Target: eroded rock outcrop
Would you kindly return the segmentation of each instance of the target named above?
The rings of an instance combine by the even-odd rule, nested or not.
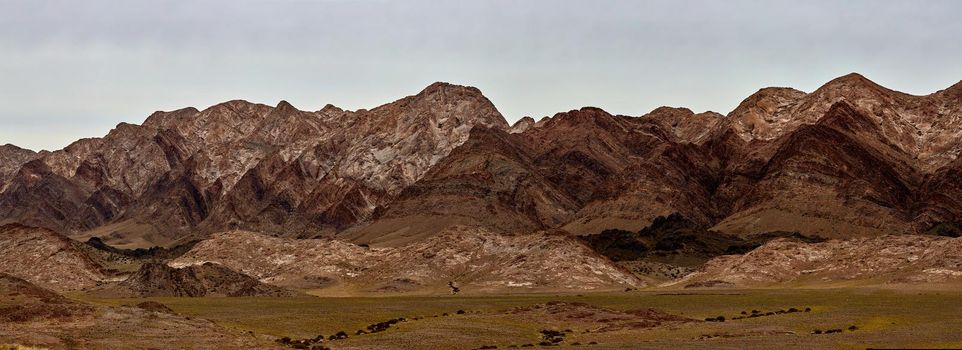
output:
[[[189,297],[222,296],[231,297],[254,296],[288,297],[299,295],[295,292],[263,283],[247,275],[232,270],[226,267],[211,263],[207,263],[179,268],[174,268],[161,263],[144,263],[141,268],[121,282],[98,289],[96,293],[107,295],[125,297]]]
[[[56,290],[77,290],[92,287],[109,276],[102,266],[93,261],[78,247],[78,243],[50,230],[25,226],[17,224],[0,225],[0,271],[23,279],[39,286]]]
[[[708,262],[696,272],[670,285],[684,285],[706,281],[720,281],[742,286],[772,285],[781,283],[806,284],[821,284],[834,282],[857,281],[868,283],[933,283],[956,282],[962,280],[962,238],[909,235],[889,235],[878,237],[835,240],[818,243],[805,243],[788,239],[777,239],[743,255],[729,255],[716,258]]]
[[[182,267],[214,262],[276,285],[304,288],[320,288],[342,284],[375,291],[447,291],[451,282],[456,283],[462,292],[514,289],[552,290],[557,289],[603,289],[642,285],[633,275],[615,266],[573,238],[558,234],[501,235],[474,228],[457,226],[429,238],[394,248],[370,248],[332,239],[316,239],[300,240],[270,237],[255,233],[239,231],[219,233],[197,244],[191,251],[172,262],[172,266]]]

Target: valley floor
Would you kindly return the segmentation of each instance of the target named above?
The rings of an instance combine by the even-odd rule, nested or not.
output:
[[[841,348],[862,349],[870,347],[962,348],[962,289],[910,288],[859,288],[801,289],[644,290],[578,294],[520,294],[473,296],[410,296],[258,298],[147,298],[167,305],[177,313],[194,318],[210,319],[220,325],[237,331],[276,338],[309,339],[321,335],[328,337],[342,331],[349,336],[345,339],[317,343],[335,349],[474,349],[494,345],[500,349],[554,342],[562,347],[604,349],[673,348],[782,348]],[[144,299],[104,299],[81,295],[70,295],[76,299],[102,305],[134,304]],[[403,317],[380,332],[357,335],[358,330],[369,331],[368,326]],[[725,322],[707,322],[703,320],[724,315]],[[545,334],[541,330],[555,330],[565,335]],[[836,329],[841,331],[827,334],[814,334]],[[759,316],[750,318],[754,310]],[[650,308],[664,312],[645,311]]]

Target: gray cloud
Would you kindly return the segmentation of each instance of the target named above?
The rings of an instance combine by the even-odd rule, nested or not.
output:
[[[317,109],[329,102],[350,109],[371,107],[417,91],[435,80],[479,86],[511,121],[528,114],[537,117],[587,105],[599,106],[617,114],[641,115],[660,105],[686,106],[696,110],[730,111],[742,99],[762,86],[791,86],[808,91],[834,77],[856,70],[887,87],[923,95],[962,80],[960,2],[948,1],[653,1],[161,1],[0,1],[0,8],[0,142],[55,150],[80,137],[101,136],[119,121],[140,122],[153,110],[194,106],[202,108],[228,99],[240,98],[271,104],[283,98],[303,109]]]

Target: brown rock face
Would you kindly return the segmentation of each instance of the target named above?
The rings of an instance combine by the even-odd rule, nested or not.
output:
[[[526,116],[516,122],[509,130],[510,133],[520,133],[526,131],[531,128],[539,126],[535,120],[529,116]]]
[[[58,290],[76,290],[91,287],[107,277],[104,268],[93,261],[78,247],[78,243],[50,230],[23,226],[18,224],[0,225],[0,272],[9,274],[46,288]]]
[[[521,133],[508,133],[499,129],[476,128],[468,141],[435,166],[424,178],[401,193],[370,225],[352,230],[348,235],[362,241],[383,242],[396,238],[403,240],[422,234],[428,235],[454,224],[481,226],[496,232],[524,232],[559,227],[574,233],[596,233],[608,228],[639,229],[648,225],[654,217],[680,212],[707,226],[715,214],[709,199],[712,176],[706,152],[696,147],[691,139],[682,141],[670,126],[668,118],[635,118],[611,115],[597,108],[584,109],[558,114],[541,126]],[[684,136],[693,135],[698,133],[680,132]],[[679,118],[694,117],[690,112]]]
[[[832,81],[810,94],[784,89],[764,89],[743,102],[726,120],[729,125],[712,140],[726,168],[715,199],[730,206],[728,215],[716,226],[718,230],[737,233],[753,233],[781,230],[801,231],[826,236],[919,232],[938,222],[955,222],[962,214],[962,206],[950,197],[958,187],[959,180],[947,180],[956,170],[962,145],[960,104],[956,94],[957,86],[925,96],[913,96],[886,89],[857,74],[851,74]]]
[[[702,143],[708,139],[713,134],[724,119],[723,115],[712,112],[708,112],[696,114],[686,108],[659,107],[641,118],[650,118],[659,122],[668,130],[672,131],[680,142],[695,143]]]
[[[10,144],[0,145],[0,192],[2,192],[9,178],[13,176],[22,165],[38,157],[37,153],[30,150],[20,148]]]
[[[828,236],[841,234],[887,232],[892,233],[907,233],[913,231],[906,223],[912,220],[909,214],[915,207],[913,189],[917,188],[920,177],[917,169],[908,166],[909,156],[883,136],[879,127],[863,112],[857,110],[845,101],[839,101],[816,124],[803,126],[783,139],[762,169],[763,174],[750,191],[735,202],[734,210],[736,214],[727,218],[720,226],[723,230],[738,233],[755,233],[761,226],[773,230],[794,231],[801,225],[809,232]]]
[[[640,118],[613,116],[592,107],[559,114],[530,128],[530,121],[519,121],[509,134],[484,129],[439,164],[427,176],[399,196],[367,227],[354,229],[353,237],[372,241],[389,236],[407,237],[415,233],[435,232],[450,224],[480,225],[496,231],[513,232],[559,227],[573,233],[597,233],[610,227],[636,231],[650,223],[654,217],[678,212],[698,223],[722,232],[749,234],[778,231],[794,231],[832,237],[918,232],[940,222],[957,222],[962,214],[958,154],[962,149],[962,131],[959,93],[961,84],[926,96],[913,96],[886,89],[855,73],[834,80],[810,94],[787,88],[766,88],[751,96],[726,118],[712,113],[695,114],[684,108],[661,107]]]
[[[259,296],[288,297],[298,295],[295,292],[278,287],[262,283],[251,277],[216,264],[208,263],[179,268],[173,268],[160,263],[146,263],[136,272],[122,282],[102,288],[97,292],[115,296],[132,297],[188,297],[221,296],[233,297],[250,296]]]
[[[705,281],[724,281],[739,286],[748,286],[792,282],[800,284],[861,280],[866,282],[905,283],[931,282],[935,283],[956,282],[962,280],[962,238],[907,235],[889,235],[877,237],[827,241],[822,243],[806,243],[781,239],[770,242],[746,254],[723,256],[708,262],[696,272],[672,284],[683,285]]]
[[[925,96],[913,96],[885,88],[857,74],[853,73],[829,82],[810,94],[787,88],[769,88],[761,90],[747,99],[728,115],[732,127],[743,140],[776,140],[796,131],[802,126],[818,122],[838,102],[843,100],[864,113],[869,120],[878,126],[878,136],[889,140],[898,148],[915,158],[914,165],[927,170],[938,168],[958,158],[960,151],[960,127],[962,123],[962,108],[958,95],[959,85]]]
[[[636,231],[650,224],[655,217],[679,213],[700,226],[738,235],[787,230],[833,237],[920,232],[937,223],[961,221],[962,209],[962,83],[926,96],[913,96],[884,88],[855,73],[834,79],[810,94],[789,88],[762,88],[726,116],[663,106],[641,117],[616,116],[591,106],[538,120],[526,117],[510,127],[478,89],[437,82],[415,95],[370,110],[346,111],[330,105],[316,112],[301,111],[283,101],[274,107],[233,100],[199,111],[192,108],[152,114],[143,125],[122,124],[102,138],[80,140],[62,150],[38,154],[10,147],[0,148],[0,222],[21,222],[62,231],[74,237],[102,236],[114,246],[165,245],[228,229],[243,229],[295,237],[313,237],[337,235],[362,242],[401,244],[427,237],[454,225],[474,226],[502,234],[557,229],[589,235],[613,228]]]
[[[373,109],[351,112],[328,106],[317,112],[300,111],[284,101],[273,107],[241,101],[226,102],[201,111],[192,108],[152,114],[143,125],[121,124],[103,138],[81,140],[61,150],[33,157],[27,152],[2,151],[0,214],[4,221],[17,221],[56,229],[80,238],[96,235],[122,246],[168,244],[191,235],[232,228],[249,228],[281,234],[316,235],[341,229],[367,217],[392,196],[421,178],[433,165],[468,138],[470,130],[477,125],[507,130],[507,124],[492,104],[475,88],[436,82],[418,94]]]
[[[340,285],[362,290],[379,291],[420,291],[449,292],[449,283],[454,283],[464,292],[518,290],[569,290],[614,289],[642,285],[641,281],[595,253],[575,239],[564,234],[538,233],[519,235],[502,235],[471,227],[455,226],[426,239],[390,248],[365,247],[335,239],[295,239],[271,237],[251,232],[237,231],[218,233],[199,243],[190,251],[171,262],[172,266],[182,267],[214,262],[275,285],[312,289]]]

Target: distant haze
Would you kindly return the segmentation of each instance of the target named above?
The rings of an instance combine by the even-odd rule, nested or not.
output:
[[[226,100],[241,99],[273,105],[283,98],[302,110],[317,110],[329,102],[346,109],[370,108],[417,92],[436,80],[480,87],[511,123],[527,114],[536,118],[589,105],[614,113],[639,116],[661,105],[684,106],[697,112],[711,110],[726,114],[747,96],[764,86],[790,86],[809,92],[830,79],[855,71],[887,87],[914,94],[928,94],[962,80],[962,2],[950,1],[286,1],[78,1],[1,0],[0,5],[0,144],[11,143],[30,149],[58,149],[79,138],[101,136],[119,122],[141,123],[152,111],[194,106],[201,109]]]

